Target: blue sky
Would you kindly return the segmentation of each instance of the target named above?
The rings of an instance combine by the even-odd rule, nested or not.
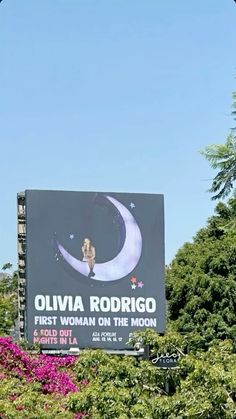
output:
[[[0,6],[0,117],[1,185],[0,226],[0,266],[9,261],[16,265],[16,192],[28,189],[48,189],[163,193],[165,197],[166,263],[170,262],[181,245],[192,237],[212,213],[214,205],[206,191],[214,174],[198,151],[210,143],[222,143],[233,124],[231,113],[231,92],[236,90],[235,75],[236,4],[231,0],[201,0],[197,2],[186,0],[50,0],[3,0]]]

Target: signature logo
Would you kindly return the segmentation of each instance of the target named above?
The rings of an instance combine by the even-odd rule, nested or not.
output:
[[[167,353],[165,354],[158,355],[158,353],[156,357],[151,360],[152,364],[176,364],[177,362],[180,358],[180,354],[176,353],[170,353],[172,354]]]

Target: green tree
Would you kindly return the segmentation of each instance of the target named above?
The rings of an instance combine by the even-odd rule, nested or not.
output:
[[[141,341],[152,344],[152,355],[169,352],[176,352],[180,353],[179,368],[166,370],[157,368],[148,361],[144,361],[125,356],[112,356],[98,350],[83,352],[75,365],[75,372],[80,383],[80,392],[68,395],[67,407],[74,412],[83,412],[92,418],[99,419],[182,419],[186,418],[219,419],[234,419],[236,412],[236,369],[235,365],[236,357],[231,340],[226,340],[214,345],[206,351],[191,352],[191,339],[190,335],[183,336],[177,333],[171,332],[163,336],[159,336],[152,330],[133,333],[132,342]],[[171,390],[168,396],[165,390],[166,379]]]
[[[192,243],[186,243],[177,253],[166,274],[168,307],[170,326],[182,333],[194,333],[199,335],[199,341],[196,339],[196,348],[207,348],[215,340],[236,339],[236,263],[236,252],[235,229],[229,227],[235,223],[236,217],[236,199],[232,198],[228,204],[219,203],[216,208],[215,215],[209,219],[206,227],[201,229],[196,235]]]
[[[14,325],[17,314],[17,272],[9,273],[5,272],[13,267],[9,262],[2,267],[2,271],[4,272],[3,276],[0,280],[0,335],[9,335]]]
[[[229,195],[233,189],[236,178],[236,138],[233,132],[227,137],[226,143],[221,145],[217,145],[215,144],[207,146],[205,150],[202,153],[210,163],[211,167],[214,169],[219,169],[218,173],[214,178],[209,192],[213,193],[212,200],[223,199]]]
[[[213,193],[212,200],[223,199],[230,195],[234,187],[236,179],[236,142],[235,129],[232,129],[226,140],[225,144],[213,144],[208,146],[201,152],[204,156],[209,162],[212,168],[218,170],[217,174],[214,178],[209,192]],[[233,109],[232,114],[236,120],[236,91],[233,94]]]
[[[236,120],[236,92],[233,92],[232,96],[233,98],[233,103],[232,107],[233,109],[232,114],[235,120]]]

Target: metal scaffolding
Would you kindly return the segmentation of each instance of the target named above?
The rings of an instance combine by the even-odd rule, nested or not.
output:
[[[24,339],[25,335],[26,315],[26,308],[26,216],[25,193],[23,192],[17,194],[17,242],[18,264],[18,307],[19,329],[19,337]]]

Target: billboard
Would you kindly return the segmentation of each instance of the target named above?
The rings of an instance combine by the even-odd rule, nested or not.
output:
[[[82,192],[26,190],[26,339],[32,343],[40,343],[43,349],[52,349],[87,348],[126,349],[130,332],[150,327],[162,333],[165,329],[164,247],[164,208],[163,195],[151,194],[100,192]]]

